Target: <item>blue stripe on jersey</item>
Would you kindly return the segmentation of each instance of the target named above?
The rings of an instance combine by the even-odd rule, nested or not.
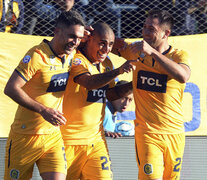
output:
[[[15,70],[21,78],[27,82],[27,80],[16,68]]]

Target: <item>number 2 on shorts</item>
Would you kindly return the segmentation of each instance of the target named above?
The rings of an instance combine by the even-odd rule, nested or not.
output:
[[[107,165],[108,161],[107,157],[103,156],[99,159],[103,160],[105,161],[101,163],[102,166],[102,170],[109,170],[109,167]]]
[[[180,168],[178,168],[181,163],[181,158],[176,158],[177,163],[178,162],[174,167],[173,171],[175,172],[179,172],[180,170]]]

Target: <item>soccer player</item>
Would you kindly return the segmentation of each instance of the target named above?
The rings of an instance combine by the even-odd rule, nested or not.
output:
[[[66,178],[67,166],[65,155],[64,146],[59,126],[65,124],[66,120],[62,113],[62,105],[63,95],[68,79],[71,61],[75,50],[79,44],[84,35],[84,22],[80,14],[75,11],[69,11],[63,13],[58,17],[54,36],[51,41],[44,40],[38,45],[31,48],[26,54],[12,74],[3,92],[19,104],[10,132],[6,147],[5,168],[5,180],[10,179],[17,179],[28,180],[32,177],[32,173],[35,162],[36,163],[43,180],[62,180]]]
[[[64,95],[63,106],[63,112],[67,121],[66,125],[60,127],[65,145],[66,157],[68,165],[67,180],[90,179],[112,179],[112,173],[110,165],[111,165],[107,147],[102,123],[103,123],[106,97],[106,91],[109,87],[113,87],[114,83],[113,79],[120,74],[131,71],[133,67],[131,63],[135,61],[130,61],[125,63],[117,69],[112,70],[113,68],[111,61],[105,60],[108,54],[111,50],[113,46],[115,37],[114,38],[114,33],[108,25],[104,23],[96,23],[93,27],[94,29],[91,34],[86,43],[74,57],[67,88]]]
[[[185,139],[182,109],[182,101],[185,84],[190,77],[190,71],[187,53],[185,51],[176,49],[167,43],[173,24],[173,18],[167,11],[159,10],[151,10],[145,20],[142,32],[143,36],[143,40],[138,42],[130,43],[126,46],[126,48],[119,51],[119,54],[127,59],[140,59],[135,65],[136,69],[133,73],[133,91],[136,108],[135,133],[135,139],[137,159],[139,170],[139,179],[155,180],[168,179],[179,179],[185,143]]]

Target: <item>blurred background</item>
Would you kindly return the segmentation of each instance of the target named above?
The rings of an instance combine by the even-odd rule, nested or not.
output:
[[[111,25],[116,34],[117,37],[128,38],[141,38],[141,31],[144,19],[148,11],[153,8],[156,8],[168,10],[173,16],[175,20],[175,24],[172,35],[174,36],[181,35],[186,35],[207,33],[207,0],[134,0],[0,0],[1,5],[0,12],[1,10],[0,19],[0,31],[2,32],[6,31],[9,32],[45,36],[52,36],[56,18],[62,11],[71,9],[72,8],[77,10],[82,14],[88,25],[90,25],[98,21],[103,21]],[[9,25],[10,29],[6,28],[4,27]]]

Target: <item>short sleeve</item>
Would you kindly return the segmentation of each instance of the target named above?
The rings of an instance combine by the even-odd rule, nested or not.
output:
[[[175,62],[179,63],[180,64],[184,64],[190,67],[190,62],[188,53],[186,51],[180,50],[182,51],[177,51],[175,54],[173,60],[174,58]]]
[[[71,76],[73,76],[73,78],[85,73],[89,72],[88,67],[84,60],[85,59],[80,58],[82,57],[76,56],[75,56],[72,62],[71,72]]]
[[[41,63],[40,63],[42,60],[41,55],[36,52],[32,49],[29,51],[28,51],[20,62],[16,69],[17,71],[22,77],[23,78],[27,81],[29,81],[36,73],[41,67]]]

